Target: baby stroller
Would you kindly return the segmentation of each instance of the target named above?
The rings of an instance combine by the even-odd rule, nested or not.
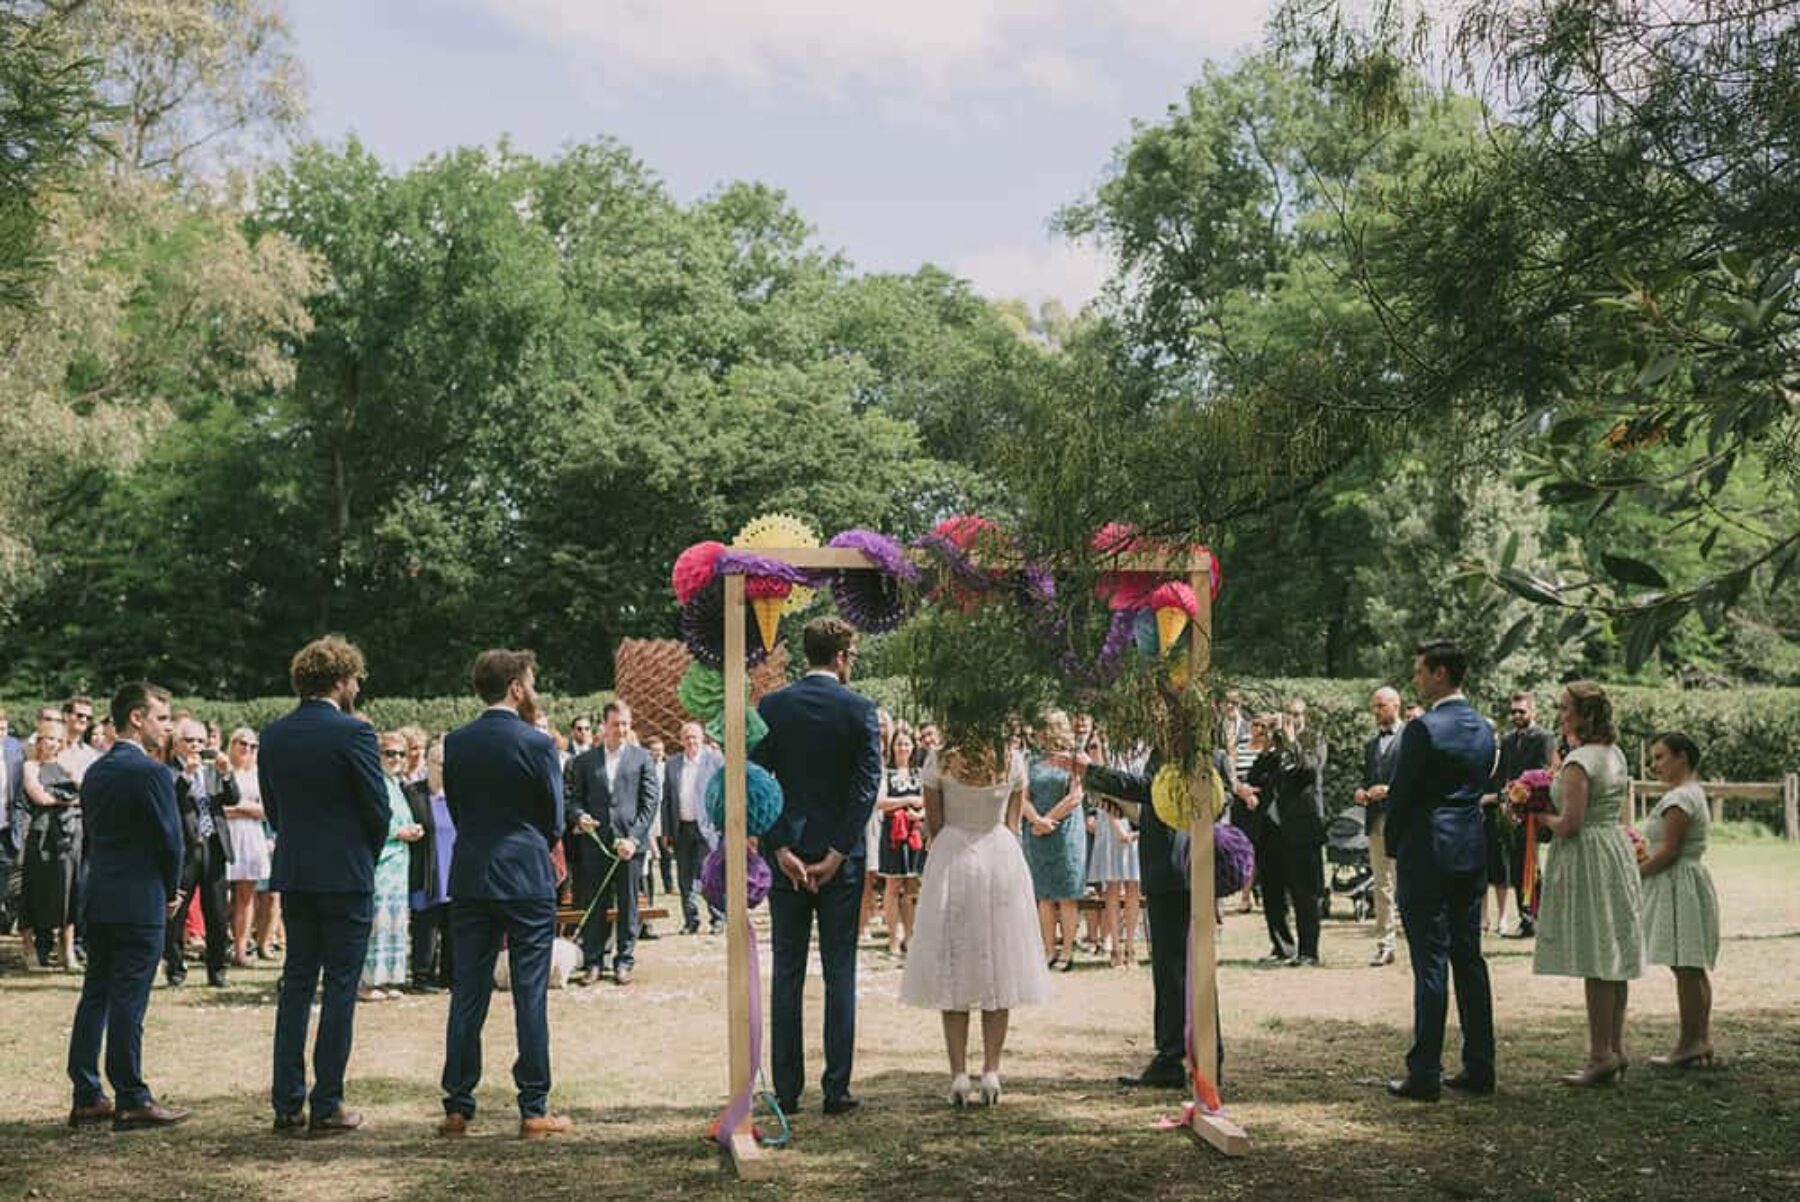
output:
[[[1328,915],[1332,895],[1343,895],[1350,900],[1354,919],[1359,922],[1374,915],[1374,877],[1370,862],[1369,845],[1365,827],[1365,817],[1360,811],[1347,811],[1338,815],[1327,827],[1326,856],[1330,866],[1330,887],[1324,902],[1324,909]]]

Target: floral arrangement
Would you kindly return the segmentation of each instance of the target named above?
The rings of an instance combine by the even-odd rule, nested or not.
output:
[[[1641,865],[1649,859],[1650,851],[1645,837],[1632,824],[1625,824],[1623,828],[1625,834],[1632,847],[1636,862]]]
[[[1524,859],[1521,875],[1521,902],[1527,907],[1534,902],[1537,876],[1537,824],[1539,815],[1554,812],[1551,794],[1552,774],[1546,769],[1529,769],[1506,785],[1505,794],[1509,814],[1525,824]]]

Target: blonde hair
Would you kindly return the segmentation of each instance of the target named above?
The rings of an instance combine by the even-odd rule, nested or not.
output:
[[[1568,699],[1573,732],[1583,744],[1616,744],[1618,736],[1611,700],[1598,682],[1584,680],[1572,682],[1565,686],[1565,695]]]
[[[1053,709],[1045,712],[1040,719],[1038,730],[1038,738],[1044,750],[1053,753],[1072,751],[1075,739],[1072,723],[1065,711]]]
[[[428,790],[433,794],[441,794],[444,789],[444,744],[441,738],[431,743],[427,751],[426,761]]]

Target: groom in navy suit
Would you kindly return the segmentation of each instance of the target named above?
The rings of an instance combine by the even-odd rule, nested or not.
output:
[[[864,870],[864,831],[874,806],[883,773],[875,702],[846,687],[856,655],[856,630],[838,617],[822,617],[809,622],[802,637],[810,671],[800,680],[763,698],[757,707],[769,730],[752,755],[775,775],[784,792],[783,814],[761,839],[761,848],[776,871],[769,897],[772,927],[771,1027],[773,1083],[782,1110],[794,1113],[803,1087],[802,1004],[813,920],[816,914],[825,989],[823,1107],[827,1115],[849,1113],[861,1104],[849,1091],[854,1048],[856,943]]]
[[[81,996],[71,1028],[67,1070],[74,1086],[71,1127],[110,1121],[116,1130],[168,1126],[186,1119],[188,1112],[156,1104],[142,1077],[141,1050],[144,1019],[170,913],[174,908],[185,845],[172,777],[147,751],[162,744],[170,726],[169,693],[143,682],[122,686],[110,706],[119,739],[85,774],[80,792],[86,827],[87,877],[84,893],[87,959]],[[106,1042],[106,1074],[114,1089],[116,1102],[106,1099],[98,1071],[103,1036]]]
[[[1442,1087],[1474,1094],[1490,1094],[1495,1089],[1495,1049],[1490,978],[1480,947],[1482,898],[1485,886],[1485,847],[1480,798],[1487,789],[1496,749],[1492,728],[1462,694],[1468,656],[1455,644],[1434,641],[1419,647],[1415,655],[1414,684],[1427,712],[1405,725],[1388,802],[1386,841],[1397,862],[1397,901],[1408,942],[1414,978],[1414,1042],[1406,1058],[1407,1075],[1387,1086],[1392,1096],[1436,1102]],[[1462,1071],[1447,1079],[1440,1078],[1448,995],[1446,959],[1454,982],[1463,1041]]]
[[[343,1107],[344,1076],[351,1049],[357,989],[371,932],[375,860],[386,838],[390,812],[375,730],[352,713],[366,669],[361,650],[338,636],[326,636],[303,647],[290,662],[290,680],[299,700],[298,707],[263,730],[257,772],[267,819],[277,836],[269,886],[281,894],[288,949],[278,989],[271,1095],[277,1134],[325,1136],[347,1133],[361,1124],[361,1116]],[[305,1057],[310,1011],[323,976],[323,988],[308,1119]]]
[[[570,1131],[571,1119],[547,1113],[551,1077],[547,1015],[547,995],[556,921],[556,890],[550,851],[564,831],[563,775],[554,741],[533,726],[539,709],[535,689],[535,656],[531,651],[487,650],[477,657],[472,672],[475,690],[488,707],[480,717],[445,736],[444,793],[457,832],[450,875],[454,978],[446,1035],[442,1136],[466,1136],[476,1110],[475,1093],[482,1073],[482,1032],[494,987],[494,968],[504,940],[507,947],[518,1053],[513,1067],[523,1139],[542,1139]]]

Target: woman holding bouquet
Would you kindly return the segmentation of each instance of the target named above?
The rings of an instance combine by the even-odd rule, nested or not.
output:
[[[1680,1021],[1679,1041],[1670,1054],[1650,1057],[1652,1066],[1683,1068],[1713,1061],[1710,1033],[1711,988],[1707,973],[1716,962],[1720,941],[1718,901],[1712,878],[1702,861],[1708,840],[1710,817],[1707,799],[1695,776],[1700,760],[1700,749],[1686,733],[1670,732],[1658,735],[1650,747],[1652,772],[1669,790],[1651,812],[1644,826],[1650,854],[1638,867],[1643,880],[1645,943],[1649,962],[1671,966],[1676,979]]]
[[[1636,858],[1623,825],[1629,766],[1618,746],[1611,702],[1599,684],[1582,680],[1567,685],[1559,704],[1560,724],[1572,747],[1552,785],[1553,812],[1538,816],[1555,837],[1543,882],[1533,966],[1536,974],[1584,977],[1590,1044],[1584,1069],[1562,1077],[1563,1084],[1579,1087],[1612,1084],[1622,1077],[1628,1065],[1622,1045],[1629,981],[1641,975],[1643,955],[1640,922],[1641,896]]]

